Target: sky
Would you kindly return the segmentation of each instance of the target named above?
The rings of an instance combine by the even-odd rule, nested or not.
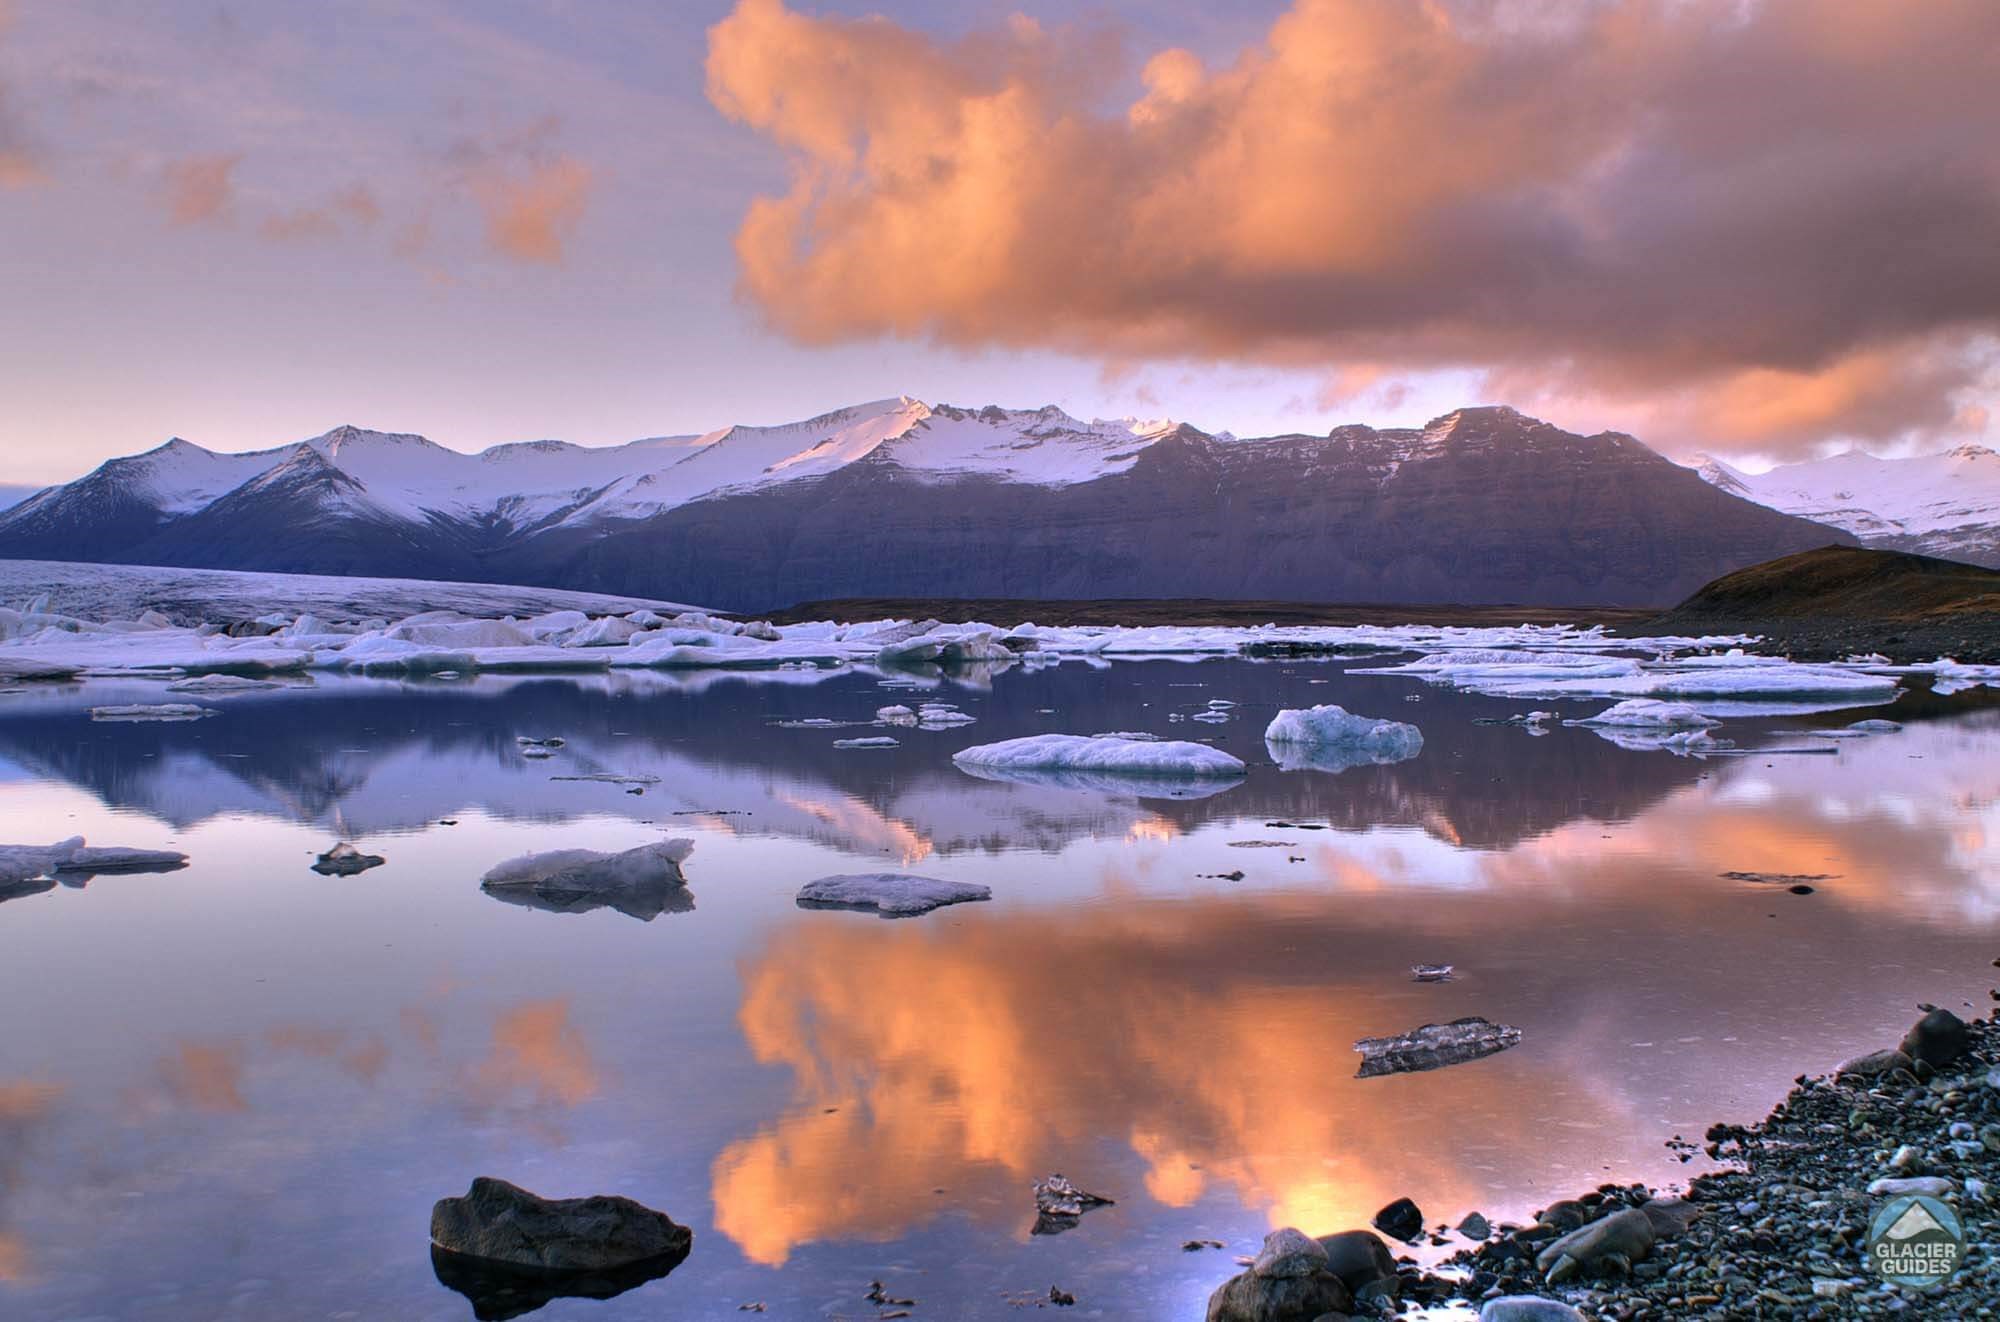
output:
[[[162,5],[121,0],[0,0],[0,485],[57,481],[177,435],[221,451],[282,445],[344,423],[423,434],[460,450],[549,436],[590,444],[796,418],[898,393],[956,405],[1061,406],[1078,416],[1167,416],[1244,435],[1417,422],[1466,403],[1508,403],[1578,430],[1625,430],[1678,457],[1709,450],[1755,466],[1856,446],[1891,455],[2000,441],[2000,6],[1985,0],[1334,0],[852,3],[322,0]]]

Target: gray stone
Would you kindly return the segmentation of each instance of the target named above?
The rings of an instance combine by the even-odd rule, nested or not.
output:
[[[1900,1049],[1912,1058],[1939,1069],[1952,1064],[1966,1051],[1968,1044],[1968,1026],[1949,1010],[1933,1009],[1925,1014],[1907,1033],[1900,1044]]]
[[[1327,1269],[1328,1252],[1322,1244],[1295,1228],[1287,1227],[1268,1233],[1250,1269],[1253,1275],[1266,1278],[1308,1277]]]
[[[1600,1219],[1560,1237],[1542,1250],[1535,1263],[1551,1284],[1558,1284],[1575,1276],[1610,1271],[1629,1273],[1631,1266],[1646,1257],[1657,1239],[1651,1220],[1642,1210],[1629,1208]]]
[[[1413,1242],[1423,1233],[1424,1219],[1422,1211],[1414,1201],[1406,1197],[1391,1203],[1378,1211],[1373,1219],[1373,1226],[1394,1238],[1406,1242]]]
[[[1479,1322],[1584,1322],[1584,1316],[1576,1308],[1559,1301],[1537,1296],[1504,1296],[1489,1300],[1483,1305],[1479,1314]]]
[[[1925,1195],[1935,1197],[1942,1197],[1954,1191],[1957,1186],[1951,1179],[1937,1176],[1918,1176],[1901,1178],[1882,1178],[1869,1183],[1866,1192],[1871,1196]]]
[[[1840,1065],[1836,1072],[1837,1077],[1873,1079],[1892,1075],[1898,1072],[1914,1073],[1914,1062],[1910,1056],[1898,1049],[1887,1049],[1859,1056]]]
[[[660,1259],[685,1257],[691,1246],[691,1231],[662,1214],[620,1195],[547,1200],[497,1178],[477,1177],[465,1196],[438,1200],[432,1211],[431,1239],[438,1248],[460,1256],[545,1272],[585,1272],[609,1270]]]
[[[1326,1314],[1345,1316],[1353,1306],[1352,1295],[1337,1276],[1323,1271],[1307,1276],[1261,1277],[1248,1270],[1223,1283],[1211,1294],[1206,1313],[1206,1322],[1314,1322]]]
[[[1398,1283],[1397,1266],[1393,1253],[1380,1237],[1368,1230],[1352,1230],[1318,1237],[1318,1241],[1327,1253],[1326,1269],[1339,1277],[1356,1298],[1368,1293],[1394,1293]]]
[[[1491,1223],[1481,1213],[1474,1211],[1464,1217],[1456,1228],[1459,1234],[1470,1240],[1484,1241],[1492,1235]]]

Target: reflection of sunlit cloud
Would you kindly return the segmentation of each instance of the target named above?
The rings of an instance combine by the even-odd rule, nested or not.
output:
[[[386,1065],[389,1057],[389,1047],[380,1037],[370,1035],[356,1042],[351,1034],[342,1029],[302,1025],[286,1025],[271,1029],[265,1039],[272,1049],[330,1062],[355,1081],[365,1084],[373,1083]]]
[[[490,1051],[472,1073],[477,1089],[490,1100],[499,1101],[525,1095],[540,1105],[574,1106],[598,1096],[602,1081],[584,1040],[570,1020],[570,1003],[566,997],[526,1002],[501,1014],[494,1026]]]
[[[62,1090],[54,1085],[29,1081],[0,1082],[0,1283],[22,1282],[28,1274],[28,1253],[22,1238],[5,1226],[9,1205],[23,1178],[21,1170],[33,1132],[51,1118]]]
[[[181,1105],[197,1110],[213,1112],[239,1112],[248,1109],[243,1092],[244,1052],[237,1043],[206,1043],[189,1041],[180,1043],[161,1065],[162,1080],[170,1096]]]
[[[1173,840],[1183,834],[1180,826],[1171,820],[1150,814],[1133,821],[1127,829],[1127,839],[1134,842],[1145,841],[1167,842]]]
[[[1356,1080],[1352,1040],[1383,1025],[1368,1018],[1369,993],[1342,985],[1341,933],[1327,913],[1281,897],[1003,918],[922,932],[804,924],[787,931],[744,971],[743,1031],[758,1059],[788,1066],[798,1085],[795,1111],[722,1152],[712,1171],[717,1224],[752,1260],[778,1265],[802,1242],[831,1237],[892,1238],[933,1213],[936,1187],[989,1187],[995,1204],[1019,1210],[1018,1190],[1099,1134],[1126,1134],[1148,1194],[1181,1207],[1220,1187],[1271,1219],[1329,1230],[1363,1224],[1376,1208],[1414,1186],[1446,1205],[1470,1206],[1489,1190],[1457,1158],[1455,1134],[1526,1153],[1541,1145],[1532,1120],[1554,1088],[1529,1060],[1504,1058],[1433,1076],[1415,1090],[1400,1080]],[[1584,1090],[1571,1100],[1577,1116],[1602,1121],[1617,1103]],[[1245,950],[1307,952],[1244,963]]]

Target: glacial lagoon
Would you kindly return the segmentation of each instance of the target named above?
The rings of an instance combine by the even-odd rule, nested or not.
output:
[[[1794,1078],[1897,1038],[1920,1001],[1985,1013],[2000,925],[2000,691],[1937,693],[1918,675],[1891,704],[1725,718],[1726,750],[1698,757],[1561,723],[1605,702],[1487,698],[1403,676],[1348,674],[1370,660],[1141,660],[903,673],[869,669],[389,678],[326,674],[210,701],[216,715],[183,722],[92,721],[89,706],[162,702],[160,682],[119,678],[0,694],[0,838],[180,849],[186,869],[17,887],[0,911],[0,1315],[32,1319],[468,1319],[474,1305],[438,1281],[426,1241],[432,1202],[493,1174],[548,1196],[624,1193],[693,1227],[693,1253],[672,1273],[606,1300],[555,1298],[535,1319],[796,1317],[877,1318],[871,1281],[923,1318],[1012,1317],[1059,1285],[1080,1317],[1190,1319],[1269,1228],[1350,1229],[1405,1194],[1437,1225],[1476,1210],[1499,1222],[1614,1177],[1670,1185],[1699,1171],[1666,1142],[1762,1115]],[[951,754],[1006,737],[1117,730],[1212,742],[1250,765],[1222,785],[968,774]],[[537,849],[623,849],[689,837],[685,893],[627,908],[506,903],[477,884],[495,862]],[[1422,751],[1400,762],[1285,770],[1262,741],[1276,711],[1327,703],[1420,726]],[[1522,1029],[1518,1047],[1430,1072],[1358,1079],[1354,1041],[1475,1014]],[[879,870],[990,886],[993,898],[896,921],[795,903],[808,880]],[[1061,1235],[1036,1234],[1032,1183],[1055,1171],[1113,1200]],[[948,702],[973,721],[934,729],[873,724],[878,707]],[[385,860],[355,876],[318,875],[312,863],[339,840]],[[1813,874],[1809,894],[1724,873]],[[1900,721],[1899,731],[1825,739],[1863,717]],[[1450,982],[1414,982],[1416,964],[1453,964]],[[1502,723],[1535,707],[1557,715],[1536,727]]]

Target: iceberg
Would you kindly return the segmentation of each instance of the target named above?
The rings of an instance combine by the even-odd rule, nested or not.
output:
[[[1566,723],[1585,726],[1621,727],[1643,729],[1695,729],[1715,726],[1720,723],[1689,704],[1650,699],[1631,699],[1617,703],[1596,715]]]
[[[915,916],[948,904],[989,900],[992,892],[987,886],[911,875],[882,873],[835,875],[809,882],[799,891],[795,901],[802,908],[837,908],[867,910],[886,918]]]
[[[0,884],[64,875],[174,871],[186,866],[187,856],[180,852],[119,847],[89,847],[83,837],[72,837],[49,846],[0,845]]]
[[[170,703],[166,704],[130,704],[93,706],[88,710],[92,721],[130,722],[149,721],[182,721],[195,720],[216,714],[215,709],[192,704]]]
[[[953,755],[953,761],[965,770],[1109,772],[1127,776],[1145,776],[1205,778],[1240,777],[1248,772],[1242,760],[1209,745],[1184,741],[1145,741],[1077,735],[1050,734],[1029,736],[966,748]]]
[[[1265,729],[1266,750],[1283,770],[1319,770],[1337,772],[1363,765],[1395,763],[1418,755],[1424,742],[1418,727],[1407,723],[1356,715],[1333,703],[1305,709],[1282,709]]]
[[[1410,1032],[1389,1037],[1359,1039],[1353,1048],[1364,1057],[1355,1077],[1366,1078],[1395,1073],[1424,1071],[1472,1061],[1512,1047],[1523,1039],[1520,1028],[1495,1023],[1479,1017],[1468,1017],[1445,1024],[1427,1024]]]
[[[495,865],[481,880],[481,888],[490,892],[519,891],[556,901],[583,896],[604,895],[654,886],[682,886],[685,880],[680,866],[693,850],[693,840],[675,837],[614,854],[577,848],[524,855]]]

